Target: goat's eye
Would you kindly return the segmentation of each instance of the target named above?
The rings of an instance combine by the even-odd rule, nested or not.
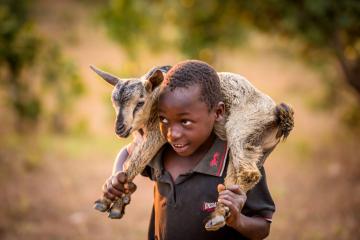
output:
[[[138,102],[135,108],[134,107],[133,116],[135,116],[135,114],[144,104],[144,102]]]
[[[136,108],[139,108],[143,106],[144,104],[144,102],[138,102],[136,106]]]

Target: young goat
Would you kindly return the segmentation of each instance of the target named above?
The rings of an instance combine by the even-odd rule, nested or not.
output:
[[[292,129],[294,124],[292,108],[283,103],[276,105],[272,99],[258,90],[242,76],[232,73],[218,73],[225,106],[225,121],[215,125],[215,133],[222,139],[227,141],[230,148],[230,159],[225,180],[225,186],[239,185],[242,190],[246,192],[255,186],[261,177],[259,169],[263,164],[266,158],[279,142],[287,137]],[[112,101],[117,115],[115,127],[116,134],[121,137],[128,137],[130,133],[142,135],[143,140],[141,144],[135,144],[134,149],[123,167],[129,182],[137,175],[143,171],[145,167],[166,142],[160,132],[158,124],[156,104],[159,93],[159,86],[163,79],[164,75],[171,67],[167,66],[154,68],[146,74],[140,78],[120,80],[119,78],[95,68],[91,67],[94,71],[109,83],[115,86],[112,95]],[[113,203],[104,197],[95,202],[95,209],[102,211],[110,211],[109,218],[121,218],[124,213],[125,205],[129,203],[131,192]],[[224,226],[229,209],[222,204],[218,204],[216,208],[205,225],[206,230],[217,230]]]

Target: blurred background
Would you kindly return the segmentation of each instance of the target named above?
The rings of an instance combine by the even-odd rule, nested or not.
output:
[[[211,64],[219,71],[229,71],[243,74],[259,89],[268,94],[277,102],[283,101],[292,105],[295,110],[295,128],[286,142],[279,145],[266,162],[268,183],[277,207],[269,239],[357,239],[360,234],[360,59],[360,2],[356,0],[332,1],[325,0],[301,1],[279,0],[260,1],[172,0],[135,1],[127,0],[61,0],[0,0],[0,204],[0,239],[145,239],[152,203],[152,182],[142,177],[136,178],[138,188],[123,220],[109,220],[106,215],[92,209],[93,201],[99,197],[102,185],[111,172],[113,161],[118,151],[128,140],[118,139],[114,133],[114,115],[110,99],[111,88],[87,67],[91,64],[122,77],[140,76],[156,65],[172,65],[185,59],[201,59]]]

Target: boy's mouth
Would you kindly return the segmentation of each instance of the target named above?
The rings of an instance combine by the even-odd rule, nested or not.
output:
[[[188,146],[188,144],[171,144],[173,148],[176,152],[181,153],[187,150]]]

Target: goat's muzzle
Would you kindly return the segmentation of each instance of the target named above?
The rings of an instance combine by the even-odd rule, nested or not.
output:
[[[123,125],[116,126],[116,127],[115,131],[118,136],[122,138],[124,138],[128,137],[132,129],[132,127],[130,127],[130,128],[126,130],[125,126],[122,124]]]

